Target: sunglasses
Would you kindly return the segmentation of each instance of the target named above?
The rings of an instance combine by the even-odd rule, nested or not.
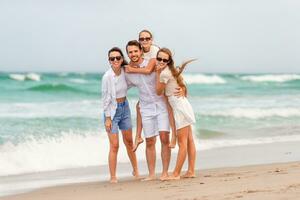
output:
[[[168,63],[169,61],[169,59],[165,59],[158,57],[155,59],[160,62],[163,61],[161,62]]]
[[[122,56],[117,56],[115,57],[109,57],[110,62],[111,61],[116,61],[114,60],[120,61],[122,58]]]
[[[140,40],[139,41],[143,42],[144,41],[150,41],[151,39],[151,37],[143,37],[145,38],[142,37],[138,39]]]

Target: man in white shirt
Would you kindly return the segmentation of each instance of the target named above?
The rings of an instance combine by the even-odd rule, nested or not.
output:
[[[143,129],[144,135],[146,139],[146,156],[148,167],[149,172],[149,176],[143,180],[151,180],[155,179],[155,173],[156,151],[155,145],[156,143],[156,136],[160,135],[161,147],[161,152],[163,169],[161,177],[161,181],[167,178],[171,151],[169,147],[169,134],[170,128],[169,123],[169,119],[167,107],[163,97],[156,94],[156,78],[155,71],[148,75],[143,74],[143,69],[147,66],[149,61],[142,57],[142,50],[141,46],[138,41],[134,40],[127,43],[126,49],[128,56],[133,64],[139,67],[142,73],[126,73],[125,76],[128,86],[129,87],[137,87],[139,92],[140,110],[142,118]],[[152,64],[154,65],[149,68],[155,67],[155,63]]]

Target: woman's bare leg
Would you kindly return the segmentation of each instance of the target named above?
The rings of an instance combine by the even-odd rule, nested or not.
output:
[[[139,106],[139,101],[136,105],[136,113],[137,111],[136,116],[137,116],[136,127],[136,133],[135,142],[133,146],[132,150],[134,153],[137,149],[139,145],[139,144],[143,143],[144,140],[143,139],[141,135],[142,131],[142,119]]]
[[[119,141],[118,134],[114,134],[108,133],[109,140],[110,144],[110,149],[108,158],[110,174],[111,177],[110,180],[111,183],[117,183],[118,181],[116,175],[117,157],[117,155],[119,147]]]
[[[175,168],[172,175],[167,179],[171,180],[175,180],[180,179],[180,176],[181,170],[187,155],[187,146],[189,130],[189,128],[188,126],[178,130],[177,139],[178,137],[178,145],[179,147],[177,156],[177,160]]]
[[[123,141],[126,147],[127,153],[131,163],[133,170],[133,177],[134,175],[137,179],[139,177],[139,173],[137,164],[137,160],[135,152],[132,151],[133,145],[132,133],[132,129],[128,129],[130,130],[122,130]]]
[[[192,131],[192,127],[190,126],[189,130],[188,141],[187,147],[188,155],[188,168],[187,172],[183,176],[183,178],[192,178],[196,177],[195,170],[196,152],[195,144],[194,141]]]

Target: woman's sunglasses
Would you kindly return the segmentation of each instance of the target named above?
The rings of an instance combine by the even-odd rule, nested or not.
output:
[[[150,41],[151,39],[151,37],[143,37],[145,38],[141,37],[139,39],[140,42],[146,41]]]
[[[116,61],[114,60],[120,61],[122,58],[122,56],[117,56],[115,57],[109,57],[110,62],[111,61]]]
[[[169,59],[165,59],[158,57],[155,59],[160,62],[163,61],[164,63],[168,63],[169,61]]]

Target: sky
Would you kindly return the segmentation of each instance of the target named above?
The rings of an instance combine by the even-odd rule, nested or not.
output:
[[[187,72],[220,73],[300,73],[300,0],[152,0],[114,0],[110,1],[98,0],[0,0],[0,71],[57,72],[103,72],[110,68],[107,59],[107,52],[112,46],[117,46],[123,49],[125,54],[125,45],[129,40],[138,39],[138,32],[144,29],[150,30],[154,36],[154,43],[161,47],[167,47],[173,51],[175,61],[178,65],[185,60],[193,58],[199,59],[188,66]]]

